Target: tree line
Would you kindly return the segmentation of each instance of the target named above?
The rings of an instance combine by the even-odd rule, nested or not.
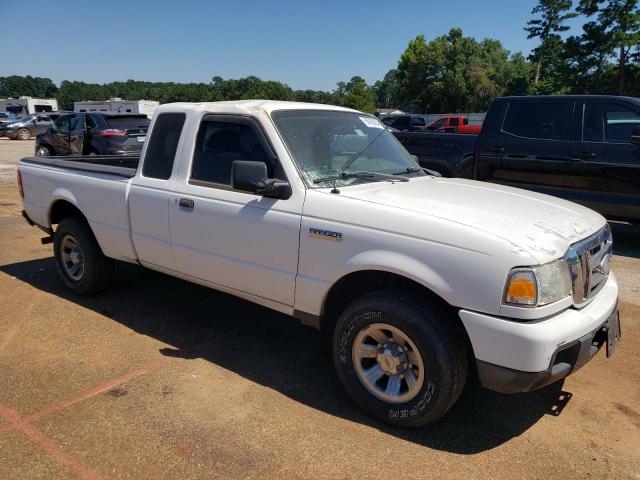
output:
[[[640,96],[640,8],[637,0],[578,0],[575,6],[573,0],[539,0],[524,28],[529,38],[537,40],[537,45],[527,58],[520,52],[512,53],[497,40],[487,39],[480,41],[464,35],[461,29],[453,28],[446,34],[429,41],[422,34],[412,39],[400,57],[396,68],[389,70],[383,79],[370,85],[358,75],[345,82],[339,82],[333,91],[295,90],[281,82],[261,79],[255,76],[237,79],[226,79],[216,76],[208,83],[145,82],[132,80],[102,84],[63,80],[58,88],[49,78],[14,76],[0,77],[0,97],[17,97],[23,95],[38,97],[56,97],[61,109],[73,109],[73,101],[96,100],[118,97],[130,100],[147,99],[162,102],[216,101],[259,98],[333,104],[370,112],[378,108],[396,108],[413,112],[461,112],[484,111],[493,99],[503,95],[592,93]],[[584,19],[580,34],[566,35],[570,28],[566,23],[577,16]]]

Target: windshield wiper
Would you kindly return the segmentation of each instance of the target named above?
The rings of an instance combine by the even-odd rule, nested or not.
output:
[[[352,164],[366,152],[380,137],[386,130],[386,126],[383,130],[372,139],[363,149],[356,153],[350,156],[346,161],[339,175],[344,174]]]
[[[396,181],[401,181],[405,182],[409,180],[407,178],[395,176],[395,174],[388,174],[376,172],[360,171],[356,171],[354,172],[343,172],[337,175],[318,178],[312,181],[315,184],[322,183],[328,181],[335,181],[343,179],[352,178],[377,178],[385,180]]]
[[[395,176],[406,174],[422,172],[424,170],[420,167],[407,167],[406,169],[395,172],[391,175],[397,175]]]

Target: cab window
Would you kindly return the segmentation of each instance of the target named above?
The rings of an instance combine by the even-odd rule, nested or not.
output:
[[[542,102],[538,103],[528,102],[509,103],[503,124],[502,131],[508,134],[525,138],[548,140],[566,140],[565,132],[570,121],[572,113],[572,103],[568,102]]]
[[[630,143],[630,138],[632,130],[640,127],[640,114],[624,106],[615,104],[601,104],[596,103],[585,105],[583,128],[583,141],[604,143]]]
[[[267,154],[265,147],[256,134],[253,128],[248,124],[205,119],[201,123],[196,140],[191,176],[192,180],[230,187],[231,181],[232,162],[237,161],[251,161],[262,162],[266,164],[269,178],[273,178],[276,165],[273,157]]]

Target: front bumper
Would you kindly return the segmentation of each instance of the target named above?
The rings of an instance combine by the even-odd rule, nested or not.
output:
[[[606,329],[610,318],[617,313],[618,288],[615,276],[611,273],[605,285],[592,301],[581,309],[570,308],[550,317],[538,320],[523,322],[462,310],[458,312],[471,341],[476,359],[478,375],[481,384],[490,389],[505,393],[521,392],[537,389],[565,377],[587,363],[606,342]]]

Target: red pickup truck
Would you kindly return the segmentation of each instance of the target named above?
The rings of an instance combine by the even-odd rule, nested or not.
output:
[[[426,130],[431,131],[445,133],[476,134],[479,134],[481,130],[481,125],[469,125],[469,119],[461,115],[447,115],[440,118],[427,125]]]

